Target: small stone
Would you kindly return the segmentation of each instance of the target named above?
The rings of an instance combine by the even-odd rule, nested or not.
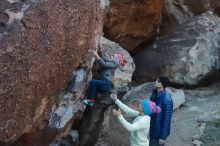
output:
[[[198,140],[194,140],[193,143],[195,146],[200,146],[204,143],[203,142]]]
[[[78,141],[79,137],[79,134],[77,130],[71,130],[69,134],[72,138],[73,143],[74,142]]]

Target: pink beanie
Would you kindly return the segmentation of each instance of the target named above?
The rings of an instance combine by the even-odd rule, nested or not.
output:
[[[161,108],[159,106],[155,106],[157,105],[153,102],[148,100],[142,100],[141,103],[143,110],[146,115],[150,115],[152,113],[157,113],[161,112]]]

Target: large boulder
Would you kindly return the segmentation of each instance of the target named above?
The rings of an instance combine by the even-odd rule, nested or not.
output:
[[[186,3],[185,0],[166,0],[165,4],[163,8],[162,15],[162,22],[160,28],[160,35],[166,34],[167,33],[177,26],[185,21],[190,18],[194,16],[194,14],[187,4]],[[197,1],[197,3],[200,3],[200,1]]]
[[[162,22],[160,28],[160,35],[163,35],[171,31],[180,24],[186,21],[194,16],[196,16],[208,10],[210,10],[214,8],[218,5],[219,1],[217,0],[175,0],[166,0],[165,4],[163,8],[162,15]]]
[[[219,58],[220,56],[219,51],[220,41],[219,43],[220,35],[220,18],[215,14],[211,10],[199,16],[195,17],[189,21],[185,22],[177,28],[171,33],[162,37],[152,45],[147,48],[142,52],[135,56],[136,69],[134,75],[134,79],[139,82],[143,82],[155,80],[160,74],[166,75],[170,77],[171,81],[180,84],[193,85],[197,85],[203,81],[211,81],[211,79],[215,79],[214,75],[218,75],[220,67],[220,62]]]
[[[215,11],[215,12],[220,18],[220,2],[218,0],[218,3],[217,1],[213,7]]]
[[[219,4],[219,0],[203,0],[199,1],[195,0],[185,0],[185,4],[188,5],[191,10],[194,14],[195,15],[201,14],[202,13],[215,7],[218,2]]]
[[[105,25],[104,29],[106,36],[112,40],[118,43],[124,48],[129,51],[134,51],[135,48],[145,41],[153,38],[157,33],[157,29],[159,28],[161,21],[161,15],[162,7],[164,3],[165,0],[120,0],[122,1],[114,0],[110,0],[110,7],[105,20]]]
[[[21,0],[1,0],[0,9],[0,75],[0,142],[13,142],[12,145],[32,145],[33,143],[39,145],[48,145],[57,134],[58,130],[65,131],[65,128],[72,124],[71,122],[78,117],[76,113],[80,113],[82,106],[79,99],[83,99],[84,91],[83,87],[71,100],[78,101],[69,105],[74,106],[71,116],[61,121],[60,125],[52,126],[56,130],[49,130],[47,125],[52,125],[50,117],[53,105],[61,100],[57,97],[66,87],[68,82],[71,78],[73,70],[83,68],[90,71],[92,67],[92,56],[89,50],[95,49],[96,41],[95,36],[100,35],[102,28],[105,11],[108,1],[106,0],[79,0]]]
[[[198,2],[197,0],[185,0],[186,5],[188,5],[188,6],[195,15],[196,15],[200,14],[209,9],[210,9],[211,5],[211,0],[202,0]]]
[[[73,145],[79,143],[79,145],[84,146],[90,145],[91,146],[95,144],[99,136],[99,133],[101,129],[106,109],[114,102],[109,98],[109,93],[99,94],[96,102],[94,107],[89,107],[83,106],[81,99],[79,95],[83,94],[85,89],[88,88],[87,83],[92,77],[88,75],[89,73],[83,68],[74,71],[71,82],[70,81],[69,91],[65,93],[60,95],[59,99],[60,99],[59,103],[53,106],[51,115],[48,123],[48,127],[59,129],[66,127],[66,130],[61,132],[59,138],[54,141],[50,146],[56,146],[64,144],[65,145]],[[115,86],[114,92],[126,92],[129,88],[129,84],[131,81],[133,73],[135,69],[135,66],[132,58],[127,51],[122,48],[117,44],[103,37],[98,37],[96,40],[103,44],[102,54],[106,54],[119,53],[123,55],[126,61],[125,65],[123,67],[117,68],[115,73],[113,82]],[[96,72],[97,69],[100,69],[100,65],[95,62],[93,66],[93,77],[97,77]],[[74,123],[73,126],[67,123]],[[77,130],[71,127],[78,127]],[[76,119],[82,119],[79,121]],[[83,110],[84,112],[82,116]]]

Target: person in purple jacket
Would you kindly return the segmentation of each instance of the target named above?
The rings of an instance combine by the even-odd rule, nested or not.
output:
[[[151,101],[155,102],[157,106],[160,106],[161,110],[161,112],[156,114],[156,113],[151,114],[150,134],[150,146],[163,146],[165,145],[165,141],[169,135],[170,133],[171,120],[173,109],[173,102],[171,97],[168,92],[167,94],[166,87],[168,86],[169,82],[169,81],[168,77],[164,76],[160,76],[155,82],[155,88],[156,88],[153,92],[150,98]]]

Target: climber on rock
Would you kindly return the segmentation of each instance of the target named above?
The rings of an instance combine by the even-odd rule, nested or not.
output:
[[[159,113],[161,110],[159,106],[155,106],[157,105],[155,103],[148,100],[144,100],[136,99],[133,100],[129,103],[132,108],[130,108],[126,105],[124,104],[118,99],[116,94],[111,94],[110,97],[118,106],[119,108],[119,110],[113,109],[113,114],[119,121],[122,125],[124,127],[129,131],[131,132],[130,139],[130,145],[133,146],[149,146],[149,141],[147,137],[149,132],[150,126],[150,116],[148,116],[152,113]],[[120,109],[126,113],[129,116],[133,118],[133,122],[132,124],[126,121],[121,113]]]
[[[100,57],[97,51],[98,50],[94,51],[94,54],[100,65],[103,67],[99,74],[100,78],[100,80],[96,80],[94,79],[89,82],[89,87],[87,97],[88,98],[84,100],[84,103],[85,105],[94,106],[95,98],[97,94],[98,93],[102,93],[111,91],[114,87],[114,85],[112,82],[113,77],[116,69],[117,68],[121,66],[124,66],[124,57],[120,54],[114,54],[108,59],[107,57],[103,56]],[[102,45],[103,44],[99,43],[99,47],[102,51]]]

